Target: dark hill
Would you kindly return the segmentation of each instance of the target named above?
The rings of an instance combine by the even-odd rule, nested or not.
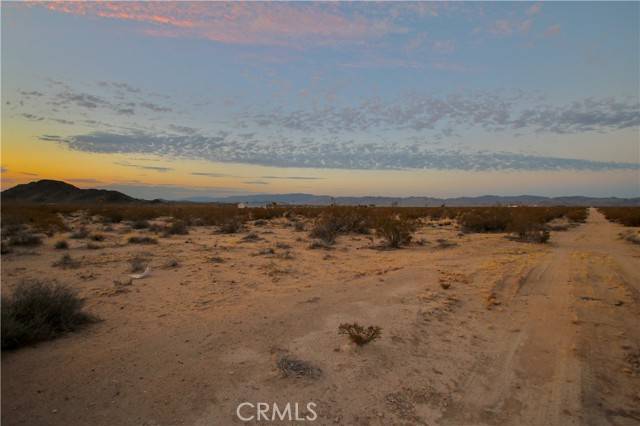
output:
[[[3,202],[12,201],[34,202],[41,203],[123,203],[139,201],[118,191],[99,189],[81,189],[75,186],[61,181],[51,180],[40,180],[31,183],[18,185],[2,192],[1,195]]]

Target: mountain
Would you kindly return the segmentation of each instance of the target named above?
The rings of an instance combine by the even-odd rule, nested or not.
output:
[[[640,206],[640,198],[625,198],[609,197],[605,198],[574,196],[556,197],[547,197],[526,195],[512,196],[505,196],[487,195],[475,197],[442,198],[424,197],[388,197],[372,196],[350,197],[335,197],[320,195],[294,193],[290,194],[267,194],[236,196],[217,198],[200,197],[196,199],[189,199],[184,201],[201,202],[242,203],[250,206],[260,206],[272,203],[298,205],[329,205],[333,203],[340,205],[365,205],[388,206],[396,204],[400,206],[452,206],[530,205],[548,206],[553,205],[584,206]]]
[[[42,203],[124,203],[140,201],[136,199],[117,191],[100,189],[81,189],[65,182],[53,180],[41,180],[25,184],[21,184],[1,192],[1,196],[2,202],[13,201],[33,202]]]

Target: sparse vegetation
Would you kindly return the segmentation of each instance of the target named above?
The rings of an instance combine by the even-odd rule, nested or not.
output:
[[[189,234],[188,226],[186,222],[182,220],[174,220],[165,230],[164,235],[185,235]]]
[[[605,216],[609,221],[621,224],[625,226],[634,227],[640,227],[640,207],[603,207],[599,209]]]
[[[55,243],[54,248],[60,250],[64,250],[69,249],[69,245],[67,241],[65,240],[60,240]]]
[[[97,242],[101,242],[105,240],[105,236],[102,234],[97,233],[91,235],[90,239]]]
[[[321,376],[322,370],[308,362],[296,359],[286,356],[281,356],[277,362],[277,368],[282,372],[283,376],[288,378],[292,377],[297,378],[317,378]]]
[[[374,340],[379,339],[381,336],[382,329],[378,326],[374,326],[364,327],[357,323],[344,323],[339,325],[339,334],[348,335],[351,341],[360,346],[366,345]]]
[[[84,239],[88,237],[89,235],[89,230],[85,227],[84,226],[75,230],[71,233],[70,238],[75,239]]]
[[[9,237],[6,243],[10,246],[21,246],[30,247],[37,246],[42,244],[42,240],[40,236],[25,231],[21,231],[16,234]]]
[[[412,234],[415,230],[415,223],[409,219],[398,217],[394,218],[384,217],[379,219],[376,228],[376,234],[385,240],[385,246],[391,248],[399,248],[404,245],[408,244],[411,240]]]
[[[140,255],[135,255],[130,261],[130,271],[134,273],[138,273],[144,271],[148,263],[148,259],[147,258]]]
[[[243,227],[243,221],[238,216],[234,216],[229,218],[220,224],[218,231],[223,234],[233,234],[241,231]]]
[[[52,266],[57,267],[59,267],[63,269],[70,269],[77,268],[80,266],[80,262],[78,260],[74,259],[67,253],[63,255],[62,255],[60,259],[52,264]]]
[[[128,242],[130,244],[156,244],[159,242],[154,238],[146,236],[131,236],[133,237],[129,237]]]
[[[1,310],[2,314],[2,349],[13,349],[40,341],[52,339],[60,335],[74,330],[94,320],[92,316],[82,311],[83,302],[70,288],[60,284],[40,281],[24,281],[19,284],[11,295],[7,297],[3,297]]]

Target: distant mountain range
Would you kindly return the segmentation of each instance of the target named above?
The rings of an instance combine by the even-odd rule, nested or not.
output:
[[[141,201],[117,191],[101,189],[81,189],[65,182],[53,180],[40,180],[25,184],[21,184],[1,192],[1,196],[2,202],[13,201],[44,203],[125,203]]]
[[[351,197],[336,197],[298,193],[289,194],[269,194],[238,196],[232,196],[220,198],[210,198],[204,197],[190,198],[184,201],[199,202],[243,203],[249,206],[258,206],[271,203],[301,205],[326,205],[335,204],[339,205],[412,206],[481,206],[504,205],[540,205],[544,206],[555,205],[586,206],[640,206],[640,198],[623,198],[611,197],[605,198],[574,196],[556,197],[547,197],[526,195],[514,196],[505,196],[487,195],[475,197],[442,198],[424,197],[383,197],[373,196]]]
[[[298,193],[289,194],[267,194],[221,197],[196,197],[180,200],[184,202],[211,203],[242,203],[248,206],[263,206],[271,203],[295,205],[329,205],[334,203],[339,205],[412,206],[481,206],[504,205],[539,205],[543,206],[556,205],[587,206],[640,206],[640,198],[625,198],[609,197],[605,198],[574,196],[558,197],[546,197],[526,195],[514,196],[501,196],[489,195],[474,197],[442,198],[424,197],[381,197],[373,196],[351,197],[336,197]],[[44,203],[116,203],[149,202],[131,197],[119,191],[100,189],[81,189],[65,182],[53,180],[41,180],[25,184],[21,184],[2,192],[1,196],[2,202],[13,201]],[[161,200],[153,200],[153,202],[164,202]]]

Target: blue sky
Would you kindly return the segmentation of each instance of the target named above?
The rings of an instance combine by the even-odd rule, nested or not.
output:
[[[544,195],[640,196],[639,3],[602,2],[302,3],[6,3],[2,3],[2,144],[3,188],[38,177],[64,178],[81,186],[116,187],[139,196],[177,198],[189,195],[300,192],[339,195],[432,195],[441,196],[534,193]]]

